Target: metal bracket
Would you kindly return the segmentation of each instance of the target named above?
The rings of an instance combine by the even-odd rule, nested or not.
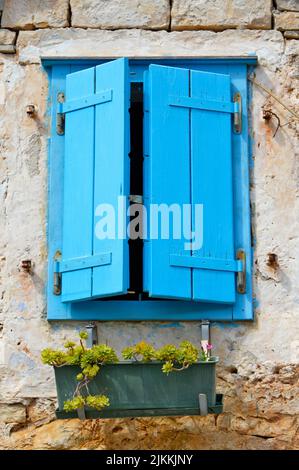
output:
[[[235,93],[233,98],[234,106],[234,112],[233,116],[234,116],[233,120],[234,126],[234,132],[238,134],[242,133],[242,102],[241,95],[239,92]]]
[[[207,398],[206,394],[203,394],[199,393],[199,411],[201,416],[206,416],[208,413],[208,405]]]
[[[207,342],[210,343],[210,322],[207,320],[203,320],[201,323],[201,341]]]
[[[238,293],[243,294],[245,294],[246,290],[246,254],[244,250],[240,249],[239,249],[236,256],[238,260],[242,261],[242,271],[238,272],[237,275],[237,289]]]
[[[83,406],[82,408],[78,408],[77,410],[77,414],[79,419],[82,420],[86,419],[85,409]]]
[[[86,340],[86,346],[87,348],[91,348],[95,345],[98,344],[98,339],[97,328],[95,323],[90,323],[85,327],[88,335],[88,337]]]
[[[65,96],[63,92],[59,92],[57,96],[57,98],[58,106],[57,104],[58,111],[56,115],[56,131],[58,135],[64,135],[65,131],[65,115],[62,110],[62,104],[63,104],[65,100]]]

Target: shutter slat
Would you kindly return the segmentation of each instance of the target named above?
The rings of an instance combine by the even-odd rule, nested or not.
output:
[[[62,260],[59,264],[59,271],[60,273],[79,270],[97,266],[111,264],[112,260],[112,253],[103,253],[99,255],[86,256],[88,257],[75,258],[66,260]]]
[[[100,91],[84,97],[80,99],[72,100],[67,101],[67,102],[62,104],[62,111],[63,113],[67,113],[98,104],[104,103],[112,100],[112,90],[108,90],[106,91]]]
[[[232,259],[223,259],[208,257],[210,258],[201,258],[197,256],[184,256],[170,255],[170,264],[174,266],[179,266],[190,267],[198,269],[214,270],[218,271],[222,271],[241,272],[243,268],[243,264],[241,261]]]

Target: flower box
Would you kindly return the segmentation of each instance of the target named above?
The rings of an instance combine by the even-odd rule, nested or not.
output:
[[[93,395],[104,394],[109,397],[110,406],[99,412],[86,407],[78,412],[80,417],[95,418],[150,416],[195,415],[204,414],[199,404],[199,395],[201,395],[201,400],[206,401],[208,413],[222,413],[222,396],[216,394],[216,366],[218,359],[213,356],[209,361],[196,363],[184,370],[173,372],[167,375],[161,371],[163,363],[157,362],[123,362],[103,365],[99,373],[88,385],[89,393]],[[78,416],[76,412],[65,412],[63,409],[64,401],[72,399],[77,383],[76,376],[80,371],[79,367],[66,365],[61,367],[54,367],[58,400],[58,409],[56,413],[58,418],[69,418]]]

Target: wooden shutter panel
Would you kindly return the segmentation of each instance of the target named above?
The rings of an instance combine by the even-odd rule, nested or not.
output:
[[[146,84],[149,130],[148,157],[150,170],[147,175],[147,203],[165,203],[192,204],[191,226],[194,231],[194,204],[203,204],[203,244],[201,248],[191,252],[184,249],[184,240],[148,240],[145,250],[146,265],[149,272],[145,283],[151,297],[169,297],[190,299],[198,301],[233,303],[235,299],[236,271],[241,269],[235,258],[234,246],[232,176],[232,113],[234,109],[230,94],[230,77],[226,75],[157,66],[150,66]]]
[[[231,260],[235,259],[233,224],[232,147],[232,117],[230,113],[200,109],[191,109],[191,126],[192,204],[203,203],[203,245],[201,249],[193,252],[193,256],[218,259]],[[192,277],[193,299],[196,300],[222,302],[235,302],[235,273],[231,271],[225,271],[209,269],[193,269]],[[231,99],[231,87],[229,75],[190,71],[190,93],[192,98],[229,103]]]
[[[129,84],[128,61],[122,58],[96,67],[69,74],[66,79],[66,101],[62,107],[65,114],[65,144],[63,231],[62,260],[59,265],[62,276],[62,301],[72,301],[123,293],[127,291],[129,275],[128,254],[128,243],[126,239],[109,239],[99,240],[95,235],[95,228],[98,219],[95,215],[97,206],[102,203],[112,205],[117,213],[118,195],[127,197],[129,180]]]
[[[169,95],[188,95],[189,83],[189,71],[184,69],[151,65],[145,83],[145,108],[147,128],[145,134],[148,134],[147,148],[145,152],[145,172],[144,176],[145,184],[145,204],[149,216],[151,204],[165,204],[170,205],[174,203],[183,204],[190,203],[189,124],[189,110],[185,108],[173,107],[169,106]],[[187,299],[191,299],[191,268],[177,268],[170,266],[169,257],[170,253],[184,254],[184,239],[153,239],[149,237],[144,243],[144,251],[145,265],[149,273],[145,278],[145,290],[148,290],[150,296],[159,297]],[[151,228],[148,222],[148,230]]]

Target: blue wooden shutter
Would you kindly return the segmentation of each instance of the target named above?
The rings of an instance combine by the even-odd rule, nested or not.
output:
[[[114,207],[117,219],[117,205],[119,196],[128,197],[129,173],[129,85],[128,60],[122,58],[96,67],[69,74],[66,78],[66,102],[62,105],[65,116],[64,202],[62,259],[60,263],[60,271],[62,275],[62,301],[72,301],[123,293],[127,291],[129,275],[128,250],[128,240],[116,237],[112,239],[98,239],[95,234],[96,225],[100,218],[95,215],[98,204],[110,204]]]
[[[146,167],[150,168],[145,175],[147,192],[145,200],[149,211],[150,203],[183,204],[192,203],[191,227],[194,231],[194,204],[203,204],[203,246],[195,251],[185,250],[183,237],[179,240],[148,239],[145,243],[145,265],[147,269],[146,286],[150,296],[189,299],[199,301],[233,303],[235,299],[236,272],[241,268],[235,259],[233,217],[232,152],[232,113],[235,107],[231,101],[230,77],[225,75],[152,65],[145,81],[146,107],[149,135],[148,147],[145,151]]]

